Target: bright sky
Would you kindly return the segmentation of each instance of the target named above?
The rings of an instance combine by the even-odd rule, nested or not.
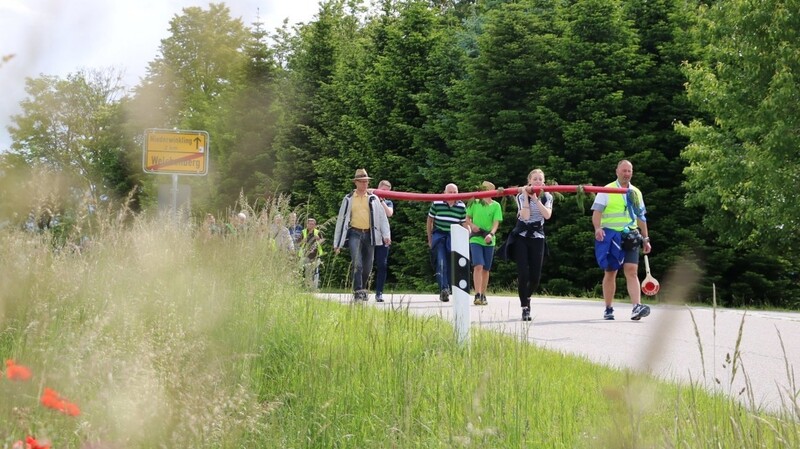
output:
[[[145,74],[147,64],[157,57],[161,39],[168,37],[169,22],[186,7],[196,6],[208,9],[209,1],[173,0],[0,0],[0,57],[13,54],[13,58],[0,67],[0,152],[7,150],[11,142],[7,127],[11,124],[10,115],[20,113],[19,102],[25,98],[25,78],[46,75],[63,77],[80,69],[105,69],[111,67],[124,71],[126,85],[133,88]],[[319,10],[319,0],[219,0],[214,3],[224,3],[230,8],[232,18],[240,18],[247,27],[260,19],[268,33],[279,27],[287,17],[290,24],[311,21]]]

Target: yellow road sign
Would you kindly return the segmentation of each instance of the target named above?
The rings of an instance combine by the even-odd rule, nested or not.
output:
[[[208,170],[209,144],[209,136],[207,132],[203,131],[169,130],[161,129],[146,129],[144,139],[143,164],[145,173],[163,174],[206,175]]]

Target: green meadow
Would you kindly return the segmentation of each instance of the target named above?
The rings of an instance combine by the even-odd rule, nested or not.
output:
[[[767,415],[726,396],[713,396],[693,386],[665,383],[636,373],[609,369],[581,359],[542,350],[519,338],[474,328],[467,348],[457,345],[451,324],[438,318],[422,318],[402,309],[388,311],[319,300],[303,289],[296,262],[265,239],[256,225],[234,236],[203,236],[193,228],[141,217],[125,225],[111,221],[80,247],[55,245],[51,235],[0,229],[0,356],[30,368],[30,380],[0,379],[0,447],[9,448],[29,435],[59,448],[712,448],[800,448],[797,397],[793,409]],[[39,404],[44,388],[51,388],[81,409],[76,417]]]

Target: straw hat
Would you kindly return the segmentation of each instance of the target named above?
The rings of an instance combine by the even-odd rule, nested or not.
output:
[[[353,179],[353,181],[364,180],[369,180],[373,178],[369,177],[366,170],[362,168],[356,170],[355,175]]]

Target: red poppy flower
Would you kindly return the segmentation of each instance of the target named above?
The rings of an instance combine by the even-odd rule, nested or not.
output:
[[[6,372],[6,377],[10,380],[28,381],[31,377],[31,373],[30,369],[22,365],[19,365],[14,362],[14,360],[9,359],[5,361],[7,367]]]
[[[50,449],[50,444],[41,443],[37,441],[34,437],[28,436],[26,439],[27,444],[29,449]]]
[[[18,441],[13,444],[12,449],[50,449],[50,444],[40,443],[33,437],[29,435],[26,439],[26,443],[21,442],[23,441]]]
[[[69,402],[60,396],[58,393],[51,389],[45,387],[40,401],[43,406],[54,409],[70,416],[78,416],[80,413],[78,406]]]

